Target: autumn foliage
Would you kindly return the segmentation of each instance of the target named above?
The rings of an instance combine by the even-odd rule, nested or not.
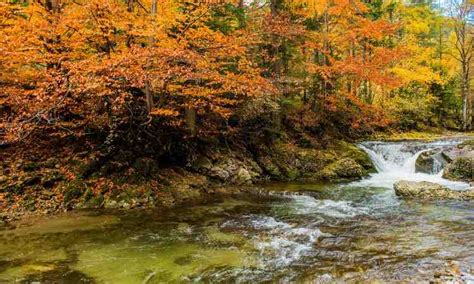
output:
[[[353,0],[311,1],[301,0],[260,2],[228,1],[126,0],[56,0],[24,1],[1,1],[0,6],[0,138],[3,144],[26,140],[40,135],[54,137],[91,135],[98,132],[111,133],[117,130],[144,133],[149,136],[165,137],[177,132],[181,138],[218,136],[235,133],[244,117],[239,117],[239,110],[257,100],[269,99],[279,104],[280,115],[273,117],[287,122],[289,129],[307,131],[319,134],[330,129],[349,135],[358,135],[382,129],[396,122],[401,103],[399,98],[417,84],[427,91],[445,83],[435,74],[427,78],[408,70],[435,70],[430,66],[423,66],[427,61],[420,57],[428,47],[419,45],[422,32],[410,26],[416,16],[407,12],[402,4],[394,2]]]
[[[250,32],[237,25],[228,32],[210,27],[209,22],[213,11],[219,7],[198,5],[168,1],[160,1],[155,11],[151,11],[151,3],[142,2],[129,5],[120,1],[61,1],[53,8],[35,1],[23,5],[12,3],[1,3],[0,48],[1,63],[0,76],[0,93],[3,110],[2,129],[7,140],[22,139],[38,128],[60,134],[81,133],[89,127],[110,127],[112,120],[130,116],[142,107],[144,116],[151,121],[155,119],[176,127],[183,127],[187,110],[196,111],[196,116],[204,122],[208,119],[226,119],[243,99],[272,93],[272,86],[261,74],[261,70],[251,61],[248,47],[254,39]],[[212,131],[208,128],[202,131]]]

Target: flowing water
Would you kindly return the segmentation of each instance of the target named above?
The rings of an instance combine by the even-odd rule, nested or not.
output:
[[[315,283],[379,281],[383,283],[405,281],[421,282],[433,280],[449,281],[453,278],[468,283],[474,283],[474,204],[470,202],[406,202],[396,197],[392,188],[393,182],[401,179],[436,181],[457,190],[467,188],[467,184],[443,180],[440,174],[431,175],[415,173],[414,164],[416,157],[423,151],[436,148],[451,147],[459,141],[449,141],[434,143],[390,143],[368,142],[359,146],[368,152],[379,172],[366,179],[348,184],[287,184],[281,183],[266,185],[271,194],[263,196],[244,195],[232,198],[216,198],[210,204],[175,209],[168,211],[78,211],[63,215],[25,221],[16,228],[0,231],[0,282],[95,283],[232,282],[304,282]]]

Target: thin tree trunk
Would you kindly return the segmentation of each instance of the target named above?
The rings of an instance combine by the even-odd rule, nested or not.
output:
[[[470,33],[470,19],[473,9],[472,4],[467,0],[458,1],[454,0],[449,1],[451,17],[454,19],[454,29],[456,37],[456,48],[459,55],[455,58],[459,61],[461,69],[461,95],[463,100],[462,117],[462,128],[465,132],[471,129],[472,119],[472,105],[470,91],[470,66],[473,53],[474,43],[472,35]]]
[[[128,9],[127,7],[128,12],[133,12],[134,10],[134,0],[127,0]]]
[[[470,77],[466,66],[463,66],[462,79],[462,85],[461,92],[463,100],[463,110],[462,114],[463,120],[463,131],[467,131],[471,129],[472,120],[471,107],[472,102],[471,101],[470,90],[469,86],[470,82],[469,77]]]
[[[59,5],[58,0],[46,0],[45,3],[45,7],[48,11],[57,12],[58,12],[58,9]]]
[[[144,90],[146,97],[147,112],[149,113],[153,110],[154,106],[154,101],[151,86],[151,84],[149,80],[148,79],[145,83],[145,88]]]
[[[152,91],[150,79],[145,82],[145,90],[144,90],[146,98],[147,109],[148,113],[150,113],[154,107],[154,99]],[[157,0],[152,0],[150,13],[152,14],[150,15],[155,15],[157,12],[158,5]],[[155,44],[155,39],[152,35],[150,39],[150,45],[152,49],[154,42]]]
[[[193,107],[186,107],[185,110],[185,120],[188,132],[193,136],[196,134],[196,109]]]
[[[272,16],[276,16],[278,13],[278,0],[271,0],[270,5],[271,12]]]
[[[158,0],[152,0],[151,9],[151,14],[154,15],[157,13],[158,5]]]

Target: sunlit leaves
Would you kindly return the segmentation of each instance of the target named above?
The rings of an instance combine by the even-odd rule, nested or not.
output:
[[[186,108],[202,109],[199,113],[204,119],[208,116],[221,116],[224,120],[244,98],[272,93],[273,89],[268,81],[261,76],[261,71],[250,59],[249,47],[254,37],[243,25],[234,25],[231,33],[227,29],[220,29],[217,25],[228,24],[215,21],[211,18],[221,14],[211,12],[221,7],[217,4],[199,5],[169,0],[159,1],[156,14],[150,13],[151,1],[136,3],[132,10],[122,1],[87,0],[61,1],[61,6],[50,12],[41,3],[33,1],[27,6],[0,3],[0,53],[1,59],[0,82],[0,98],[7,101],[13,111],[8,118],[11,122],[11,131],[47,121],[52,127],[67,117],[61,113],[72,113],[74,117],[97,127],[106,127],[110,116],[128,116],[131,104],[144,99],[144,91],[147,87],[158,102],[148,115],[170,119],[170,124],[180,125],[179,120],[183,120]]]

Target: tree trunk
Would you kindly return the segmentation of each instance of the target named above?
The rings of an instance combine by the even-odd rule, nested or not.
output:
[[[158,5],[158,0],[152,0],[151,9],[151,14],[154,15],[157,13]]]
[[[278,0],[271,0],[270,5],[271,12],[272,16],[276,16],[278,13]]]
[[[465,132],[471,129],[472,119],[472,105],[470,91],[470,73],[471,61],[473,54],[473,48],[474,44],[473,37],[470,33],[470,20],[473,9],[472,4],[467,0],[458,1],[452,0],[450,3],[450,14],[454,21],[454,29],[456,37],[456,48],[459,56],[455,57],[459,62],[461,69],[461,96],[463,100],[462,117],[462,128]]]
[[[463,109],[462,114],[463,124],[462,129],[463,127],[463,131],[468,131],[471,129],[472,119],[471,100],[469,84],[470,84],[469,79],[469,75],[465,67],[463,65],[462,83],[461,92],[463,100]]]
[[[127,0],[128,9],[127,7],[128,12],[133,12],[134,10],[134,0]]]
[[[154,107],[154,99],[152,91],[151,84],[149,80],[148,79],[145,83],[145,90],[144,90],[146,98],[147,109],[148,113],[150,113]],[[157,12],[158,5],[157,0],[152,0],[150,13],[152,14],[150,15],[155,15]],[[150,45],[152,46],[155,42],[155,38],[151,36],[150,41]]]
[[[45,3],[45,7],[48,11],[57,12],[58,12],[58,9],[59,5],[58,0],[46,0]]]
[[[150,113],[154,107],[154,101],[152,91],[151,84],[149,80],[148,79],[145,83],[145,86],[144,93],[145,91],[147,109],[148,113]]]
[[[194,136],[196,133],[196,109],[193,107],[186,107],[185,110],[185,120],[187,129],[190,135]]]

